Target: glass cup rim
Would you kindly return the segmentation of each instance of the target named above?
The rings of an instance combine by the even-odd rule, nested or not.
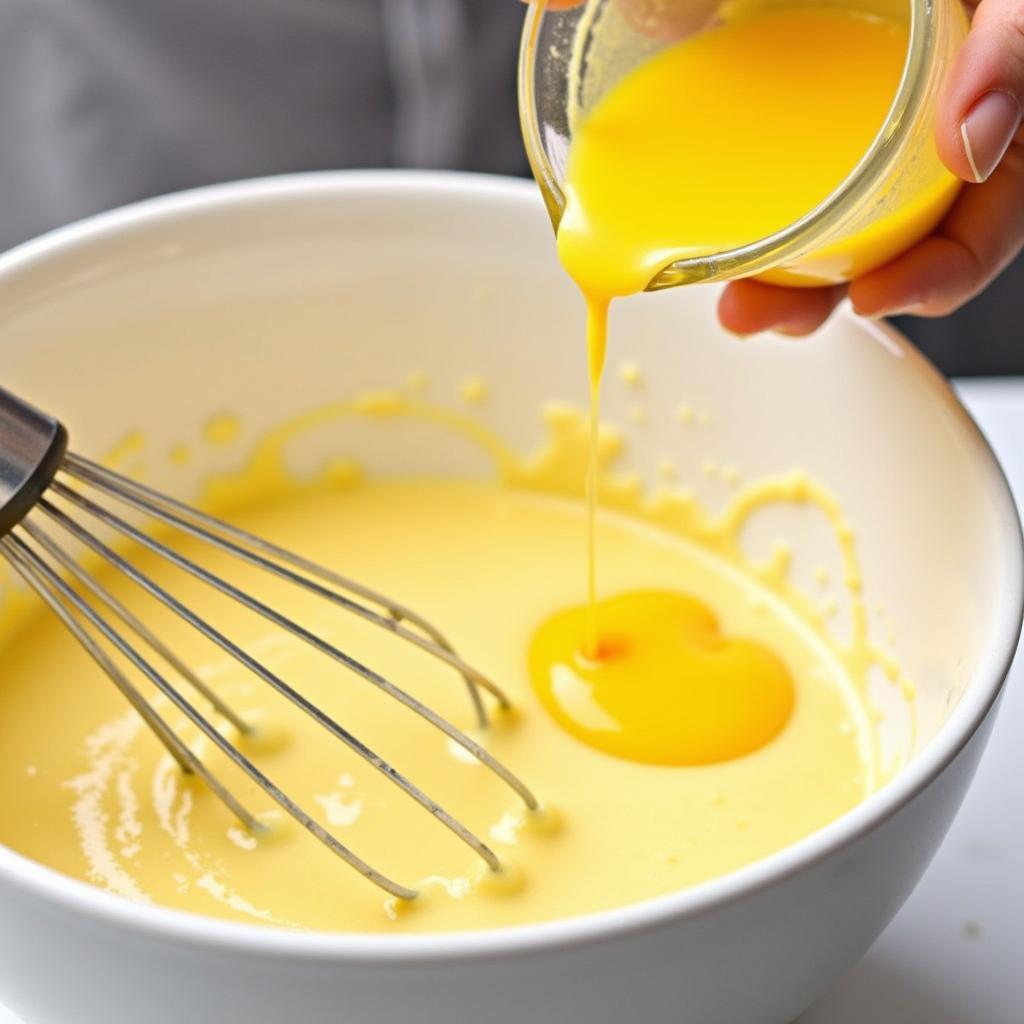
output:
[[[872,195],[915,125],[913,114],[920,108],[929,87],[930,72],[938,35],[936,0],[910,0],[910,27],[907,55],[894,99],[875,138],[846,178],[810,212],[780,230],[742,246],[672,261],[654,276],[644,290],[652,291],[687,283],[719,280],[759,273],[820,247],[820,241],[833,233]],[[535,100],[537,42],[544,16],[564,14],[561,10],[549,11],[546,0],[528,3],[521,40],[518,69],[518,91],[521,127],[528,159],[556,229],[565,205],[564,191],[543,143]],[[585,6],[605,0],[584,0]]]

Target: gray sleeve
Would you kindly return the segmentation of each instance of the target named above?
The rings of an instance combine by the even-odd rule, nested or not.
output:
[[[302,170],[405,165],[520,171],[525,169],[516,121],[514,80],[521,7],[509,0],[125,0],[3,0],[0,9],[0,248],[72,219],[136,199],[217,181]]]

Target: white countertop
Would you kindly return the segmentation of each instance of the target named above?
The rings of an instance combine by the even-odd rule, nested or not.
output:
[[[1024,1019],[1024,742],[1024,658],[1018,657],[984,758],[962,808],[925,877],[888,929],[858,964],[800,1019],[800,1024],[1020,1024]],[[1003,464],[1020,508],[1024,508],[1024,380],[966,382],[957,387]]]
[[[815,1007],[800,1018],[799,1024],[1020,1024],[1024,1019],[1024,742],[1024,657],[1017,657],[989,746],[960,812],[943,845],[916,891],[870,951]],[[1020,508],[1024,509],[1024,380],[962,382],[957,388],[1000,458]]]
[[[1024,1017],[1024,741],[1024,660],[1018,658],[987,752],[961,811],[925,878],[893,922],[862,960],[801,1018],[798,1024],[1020,1024]],[[1024,380],[963,382],[958,389],[1001,459],[1019,504],[1024,509]],[[0,1024],[21,1023],[0,1006]]]

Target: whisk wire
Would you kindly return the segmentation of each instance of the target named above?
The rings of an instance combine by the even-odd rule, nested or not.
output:
[[[67,573],[73,577],[121,620],[213,706],[217,713],[227,720],[243,735],[250,735],[253,731],[251,726],[220,697],[136,616],[87,572],[43,530],[29,518],[20,523],[23,530],[53,558]]]
[[[458,670],[466,682],[480,726],[488,725],[488,717],[479,692],[479,686],[489,691],[503,709],[511,706],[507,696],[491,680],[459,658],[448,641],[431,623],[408,608],[358,582],[338,574],[283,548],[213,517],[82,457],[69,453],[62,466],[64,473],[102,488],[116,498],[145,511],[156,519],[320,596],[416,645]],[[294,568],[355,594],[387,610],[385,616],[294,571]],[[426,636],[401,627],[402,621],[410,622]],[[263,556],[277,558],[277,563]]]
[[[129,608],[78,562],[73,552],[81,544],[283,697],[405,793],[474,851],[493,872],[502,866],[490,847],[361,740],[101,539],[105,529],[126,538],[325,655],[404,706],[464,749],[519,796],[531,811],[540,804],[522,781],[486,749],[420,700],[305,627],[183,555],[60,479],[61,473],[99,495],[314,595],[433,656],[462,674],[480,724],[488,724],[482,694],[489,692],[502,707],[510,706],[505,692],[459,657],[437,628],[410,609],[359,583],[66,450],[68,433],[60,422],[0,387],[0,556],[45,604],[115,685],[185,773],[201,778],[220,801],[254,833],[268,827],[244,807],[204,760],[202,747],[190,744],[124,672],[129,665],[212,746],[315,838],[365,878],[396,898],[413,899],[418,893],[377,870],[327,830],[255,765],[243,750],[245,739],[259,734]],[[150,653],[190,688],[189,698],[202,697],[216,714],[239,733],[240,745],[201,711],[147,658]],[[98,532],[68,512],[78,509],[99,525]],[[60,533],[52,533],[37,522],[41,516]]]
[[[205,583],[346,667],[375,687],[397,700],[458,744],[514,790],[531,811],[540,806],[534,795],[520,779],[485,749],[435,711],[389,680],[294,621],[129,524],[125,520],[58,481],[51,486],[54,492],[130,539],[138,543],[180,569]],[[141,573],[94,536],[83,530],[80,540],[131,577],[156,597],[202,631],[204,627],[196,625],[194,614],[149,580],[144,581]],[[74,533],[82,528],[44,498],[39,506],[49,514],[62,517],[65,526]],[[312,706],[280,680],[273,682],[265,675],[260,676],[273,685],[286,687],[300,705]],[[220,646],[226,639],[217,635],[208,637]],[[245,666],[260,675],[253,661]],[[234,656],[249,657],[240,651]],[[478,850],[490,863],[491,858]]]
[[[37,506],[80,541],[288,700],[396,785],[448,828],[479,855],[492,870],[500,870],[500,861],[487,845],[388,762],[309,700],[201,617],[197,615],[93,534],[52,504],[44,497]],[[190,572],[255,610],[264,610],[272,619],[277,613],[132,527],[118,517],[56,481],[51,490],[156,553],[162,555],[177,566]],[[457,733],[455,729],[438,716],[437,720]],[[435,714],[420,704],[427,717]],[[386,682],[360,665],[364,672]]]
[[[14,534],[0,541],[9,561],[25,582],[29,584],[115,684],[154,732],[185,773],[199,775],[221,801],[248,827],[258,831],[263,827],[203,764],[73,616],[68,605],[89,622],[104,636],[110,639],[112,632],[100,619],[26,543]],[[115,644],[148,678],[153,678],[155,671],[136,651],[130,651],[127,645]]]
[[[417,892],[394,881],[375,869],[342,843],[302,809],[202,715],[114,629],[15,536],[7,536],[0,543],[19,573],[22,555],[79,612],[223,753],[293,818],[330,849],[366,878],[393,895],[405,899],[415,898]],[[257,833],[265,831],[267,827],[253,817],[205,767],[190,751],[185,756],[187,761],[248,828]],[[46,601],[79,640],[83,638],[81,629],[57,603]],[[105,671],[114,668],[113,678],[117,681],[120,674],[107,657],[102,656],[99,662]],[[43,592],[29,575],[21,574],[42,597]],[[171,731],[162,720],[158,735]],[[159,717],[150,707],[149,723]],[[96,649],[93,643],[85,643],[91,655]],[[128,684],[142,703],[146,703],[136,689]]]

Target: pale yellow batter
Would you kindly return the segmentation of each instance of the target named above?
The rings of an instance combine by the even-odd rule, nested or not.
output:
[[[759,644],[785,667],[795,691],[792,712],[779,734],[751,754],[708,766],[663,766],[610,756],[568,735],[543,708],[528,678],[527,651],[543,620],[580,601],[585,511],[579,496],[587,419],[565,411],[552,413],[553,446],[535,459],[518,461],[482,432],[474,434],[498,462],[499,482],[359,481],[351,463],[338,463],[334,485],[291,489],[276,460],[284,441],[310,424],[339,415],[445,415],[383,395],[320,413],[281,431],[258,452],[240,480],[210,490],[219,503],[250,486],[250,505],[231,514],[239,524],[399,597],[445,628],[461,653],[508,690],[517,711],[476,736],[523,777],[549,808],[541,819],[531,822],[515,795],[425,724],[342,669],[165,567],[140,556],[143,567],[413,778],[445,807],[485,837],[508,866],[499,880],[490,879],[472,853],[400,792],[234,663],[165,613],[132,596],[133,603],[227,700],[260,721],[264,740],[248,748],[259,765],[364,858],[424,894],[411,905],[390,901],[293,824],[197,740],[196,748],[272,826],[270,837],[257,839],[240,828],[201,784],[187,781],[109,683],[47,614],[31,617],[5,642],[0,724],[0,841],[39,861],[127,897],[233,919],[341,930],[425,931],[500,926],[580,914],[670,892],[749,863],[805,836],[853,806],[880,782],[874,741],[859,668],[867,648],[829,644],[804,611],[779,597],[787,593],[782,564],[742,573],[730,545],[744,514],[760,500],[828,501],[827,494],[796,475],[746,490],[718,523],[703,522],[687,500],[654,502],[644,513],[702,541],[702,547],[631,515],[608,511],[597,518],[602,592],[686,591],[715,614],[722,637]],[[344,614],[204,551],[201,559],[404,686],[469,731],[475,720],[461,680],[453,671]],[[630,489],[605,474],[602,493],[606,505],[631,506]]]

